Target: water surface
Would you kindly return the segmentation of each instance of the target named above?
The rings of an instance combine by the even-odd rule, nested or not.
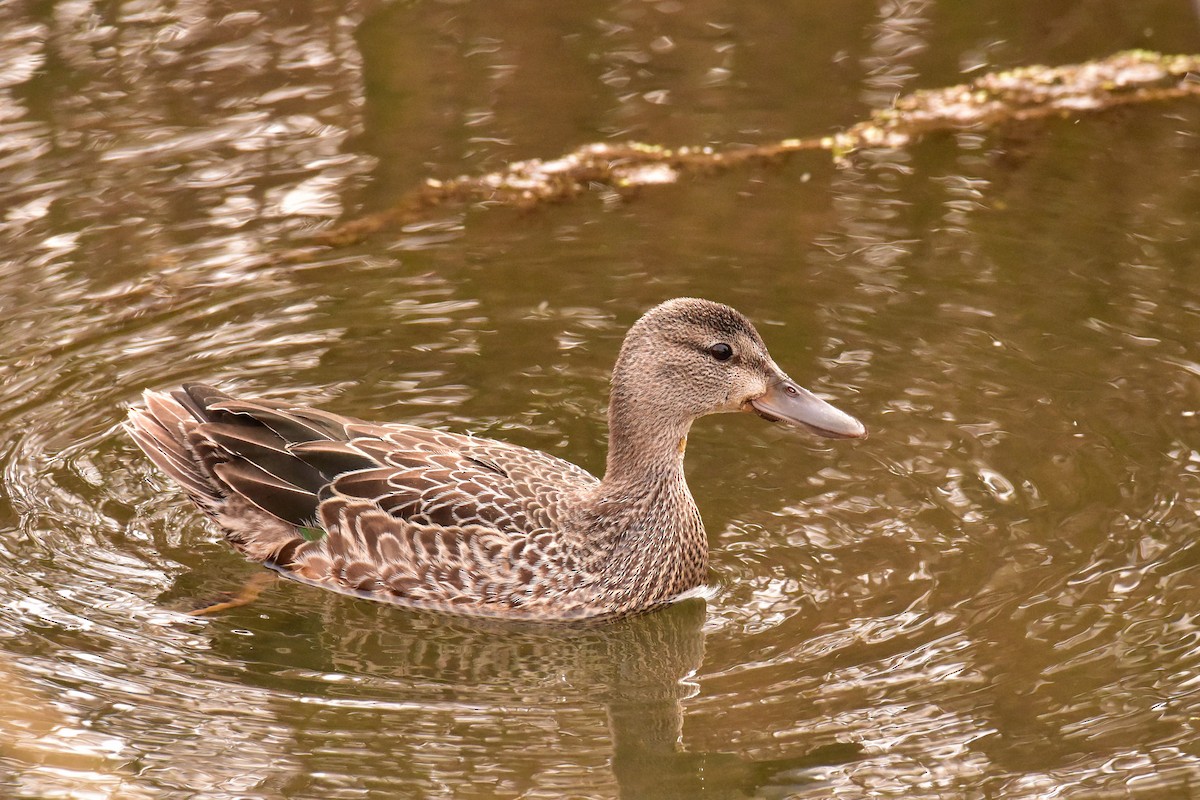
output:
[[[1200,350],[1200,108],[1185,102],[929,139],[903,151],[868,152],[840,169],[819,154],[766,168],[699,177],[626,200],[601,195],[529,213],[479,206],[294,263],[281,257],[309,232],[390,204],[424,177],[451,177],[600,140],[727,144],[835,132],[907,90],[958,83],[985,69],[1096,58],[1126,47],[1195,51],[1200,29],[1191,3],[605,3],[54,3],[0,8],[0,777],[5,797],[353,798],[376,797],[1162,798],[1200,794]],[[260,570],[231,552],[118,428],[141,389],[203,379],[248,394],[311,402],[334,411],[501,437],[602,470],[607,376],[624,331],[647,306],[677,294],[724,300],[752,317],[785,370],[867,422],[870,440],[830,443],[743,415],[703,419],[690,436],[688,471],[714,550],[709,596],[641,619],[585,630],[502,627],[416,614],[277,581],[252,605],[200,621],[185,612],[235,591]]]

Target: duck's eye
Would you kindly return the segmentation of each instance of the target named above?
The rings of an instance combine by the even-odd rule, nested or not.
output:
[[[733,350],[731,346],[725,343],[716,343],[708,348],[708,353],[717,360],[723,362],[729,360],[733,354]]]

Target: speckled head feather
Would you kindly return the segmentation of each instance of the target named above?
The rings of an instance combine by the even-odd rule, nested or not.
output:
[[[214,388],[191,384],[168,394],[146,391],[144,409],[131,409],[126,426],[137,443],[223,529],[234,548],[289,577],[342,592],[411,607],[480,616],[562,620],[618,617],[655,608],[704,583],[708,549],[701,520],[684,478],[682,461],[687,434],[694,419],[709,413],[745,411],[806,425],[827,436],[864,436],[861,424],[797,387],[774,363],[752,324],[731,307],[685,297],[652,308],[628,332],[614,368],[609,412],[610,450],[603,481],[552,455],[488,439],[397,424],[372,424],[286,403],[236,399]]]
[[[646,312],[630,330],[631,334],[644,330],[655,330],[687,342],[695,332],[703,331],[722,337],[749,336],[759,347],[765,347],[755,328],[747,318],[730,306],[701,299],[684,297],[666,301]]]

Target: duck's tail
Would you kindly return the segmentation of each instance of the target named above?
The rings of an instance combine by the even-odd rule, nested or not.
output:
[[[242,401],[205,384],[190,384],[168,394],[147,390],[144,394],[145,408],[132,408],[124,427],[158,467],[183,487],[195,504],[225,529],[229,542],[254,561],[273,560],[285,546],[296,541],[317,516],[318,494],[331,480],[328,470],[304,460],[292,448],[301,442],[344,442],[347,434],[341,421],[314,411],[304,411],[265,401]]]
[[[124,427],[138,445],[159,468],[186,490],[190,498],[205,512],[215,516],[219,512],[227,493],[211,470],[194,453],[189,443],[190,434],[196,431],[200,424],[211,420],[203,404],[193,399],[191,392],[209,387],[189,386],[169,394],[148,390],[143,392],[144,408],[130,408]],[[232,399],[212,388],[223,399]]]

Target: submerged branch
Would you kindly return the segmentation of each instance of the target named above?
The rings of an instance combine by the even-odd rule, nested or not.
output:
[[[434,209],[483,201],[520,208],[567,200],[598,186],[623,193],[645,186],[675,182],[682,175],[771,160],[797,152],[824,150],[840,161],[863,149],[903,147],[926,133],[954,130],[981,130],[1009,122],[1099,111],[1119,106],[1200,95],[1200,55],[1167,56],[1147,51],[1127,51],[1096,61],[1058,67],[1031,66],[987,74],[970,83],[936,90],[921,90],[900,97],[892,108],[873,112],[870,118],[832,136],[794,139],[758,146],[671,148],[639,143],[593,143],[553,160],[532,159],[513,163],[496,172],[442,181],[431,179],[407,194],[392,209],[354,219],[312,237],[313,243],[331,246],[349,246],[386,227],[411,223],[426,218]]]

